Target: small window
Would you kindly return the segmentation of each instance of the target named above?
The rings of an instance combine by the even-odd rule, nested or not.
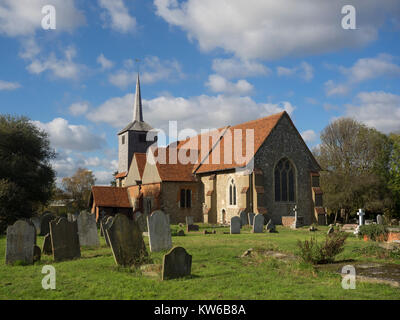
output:
[[[120,143],[125,144],[125,135],[123,135],[122,138],[122,142]]]
[[[274,174],[275,182],[275,201],[280,202],[295,202],[295,172],[294,168],[288,158],[284,158],[280,160],[275,168]]]
[[[183,208],[191,208],[192,200],[192,190],[188,189],[181,189],[180,192],[180,207]]]
[[[236,205],[236,186],[233,179],[232,179],[229,186],[229,205],[234,206]]]

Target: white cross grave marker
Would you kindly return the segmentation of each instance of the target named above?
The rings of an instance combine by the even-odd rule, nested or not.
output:
[[[363,209],[359,209],[359,212],[358,210],[357,214],[359,217],[359,226],[363,225],[364,223],[364,218],[363,218],[365,214],[365,211]]]

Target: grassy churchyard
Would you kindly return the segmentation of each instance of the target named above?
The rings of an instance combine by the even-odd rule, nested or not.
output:
[[[203,235],[203,229],[212,230],[210,226],[201,225],[199,232],[191,232],[183,236],[172,236],[173,246],[183,246],[193,258],[191,277],[162,281],[154,270],[158,269],[166,252],[150,253],[151,258],[156,266],[144,272],[133,268],[121,268],[116,265],[111,251],[101,236],[100,248],[81,248],[82,257],[76,260],[54,263],[52,256],[42,255],[41,261],[29,266],[9,266],[4,263],[6,240],[5,236],[0,236],[0,254],[3,258],[0,268],[0,299],[165,299],[232,299],[236,300],[269,299],[400,299],[400,289],[386,284],[357,281],[356,289],[344,290],[341,285],[341,275],[332,271],[327,271],[302,262],[295,255],[298,250],[296,241],[308,239],[314,234],[320,242],[326,237],[327,227],[318,227],[318,231],[312,233],[305,227],[294,231],[277,225],[277,233],[252,234],[249,227],[241,229],[241,234],[222,234],[230,228],[216,227],[217,234]],[[365,242],[350,234],[346,242],[345,250],[335,258],[343,264],[356,264],[374,262],[400,264],[400,255],[389,255],[374,242]],[[56,290],[43,290],[41,283],[44,276],[41,272],[44,265],[53,265],[56,270]],[[249,256],[241,257],[248,248],[254,249]],[[42,247],[43,237],[37,237],[38,246]],[[171,226],[174,235],[179,226]],[[144,237],[145,241],[148,250],[148,238]],[[340,270],[340,264],[333,268]]]

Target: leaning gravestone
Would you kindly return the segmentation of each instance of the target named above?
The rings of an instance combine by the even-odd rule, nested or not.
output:
[[[36,216],[35,216],[30,219],[30,220],[33,224],[36,230],[36,234],[40,235],[40,217]]]
[[[54,220],[50,222],[50,231],[52,246],[53,256],[55,261],[60,261],[73,259],[81,256],[79,240],[77,222],[70,222],[65,218],[59,218],[61,219]]]
[[[36,231],[34,225],[24,220],[18,220],[11,226],[7,227],[6,260],[6,264],[12,264],[18,261],[27,264],[33,264],[34,260],[34,248],[36,240]]]
[[[172,246],[171,230],[170,229],[169,217],[159,210],[154,212],[147,217],[148,230],[149,236],[150,251],[157,252],[163,250],[169,250]]]
[[[271,233],[276,232],[276,228],[274,224],[271,219],[270,219],[266,226],[266,231]]]
[[[127,266],[138,265],[142,264],[147,257],[148,256],[141,232],[137,223],[122,214],[117,214],[112,221],[110,226],[105,230],[109,239],[114,258],[117,265]]]
[[[249,225],[252,226],[253,226],[254,219],[255,215],[254,213],[248,213],[248,217]]]
[[[246,212],[245,211],[241,211],[239,215],[241,220],[241,226],[249,225],[248,224],[248,216]]]
[[[239,216],[235,216],[231,218],[230,229],[230,233],[233,234],[240,234],[241,220]]]
[[[382,225],[383,225],[383,216],[379,214],[377,216],[377,224]]]
[[[187,216],[186,219],[186,225],[193,225],[194,223],[194,221],[193,216]]]
[[[263,232],[264,222],[264,216],[262,214],[258,214],[256,215],[255,215],[253,223],[253,233],[261,233]]]
[[[162,274],[162,280],[174,279],[190,275],[191,274],[192,256],[188,254],[184,248],[180,247],[174,247],[165,255],[163,259]]]
[[[43,236],[44,236],[50,232],[49,222],[50,223],[56,217],[51,213],[46,213],[41,217],[40,222],[40,235]]]
[[[110,246],[110,242],[109,239],[107,232],[108,229],[111,225],[114,218],[113,216],[108,216],[104,218],[103,219],[101,223],[102,228],[104,235],[105,240],[107,245]]]
[[[100,246],[97,228],[95,215],[84,211],[82,211],[78,217],[77,222],[78,228],[79,242],[81,246]]]
[[[147,222],[146,215],[140,212],[136,212],[134,218],[137,223],[138,223],[139,227],[142,232],[148,232],[147,226]]]
[[[44,238],[42,249],[42,253],[48,255],[52,255],[52,247],[51,238],[50,234],[47,234]]]

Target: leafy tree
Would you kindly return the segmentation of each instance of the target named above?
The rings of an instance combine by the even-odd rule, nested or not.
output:
[[[63,178],[62,183],[63,187],[68,195],[69,199],[72,199],[72,207],[78,210],[82,210],[87,209],[88,204],[91,190],[91,188],[95,183],[96,179],[91,171],[84,168],[78,168],[74,175],[70,177]]]
[[[50,147],[50,143],[47,134],[36,126],[27,117],[16,117],[9,115],[0,115],[0,232],[4,232],[5,228],[20,218],[29,218],[40,205],[46,205],[52,194],[52,187],[55,178],[55,174],[50,164],[50,160],[55,157],[55,153]]]
[[[341,209],[345,209],[347,221],[349,212],[354,212],[359,208],[365,208],[370,211],[383,213],[391,206],[392,198],[387,183],[389,176],[389,165],[391,150],[391,143],[387,136],[352,119],[346,118],[340,118],[327,126],[321,133],[321,143],[319,149],[315,151],[315,155],[324,170],[321,174],[321,185],[324,191],[324,197],[325,205],[335,212]]]
[[[113,180],[110,181],[110,186],[116,187],[116,176],[118,173],[118,171],[115,171],[113,174],[113,178],[114,176]]]
[[[390,168],[389,187],[392,193],[394,202],[393,205],[393,212],[392,212],[395,216],[400,217],[400,134],[391,134],[389,137],[392,143],[392,150],[390,160],[390,165],[389,163]]]

